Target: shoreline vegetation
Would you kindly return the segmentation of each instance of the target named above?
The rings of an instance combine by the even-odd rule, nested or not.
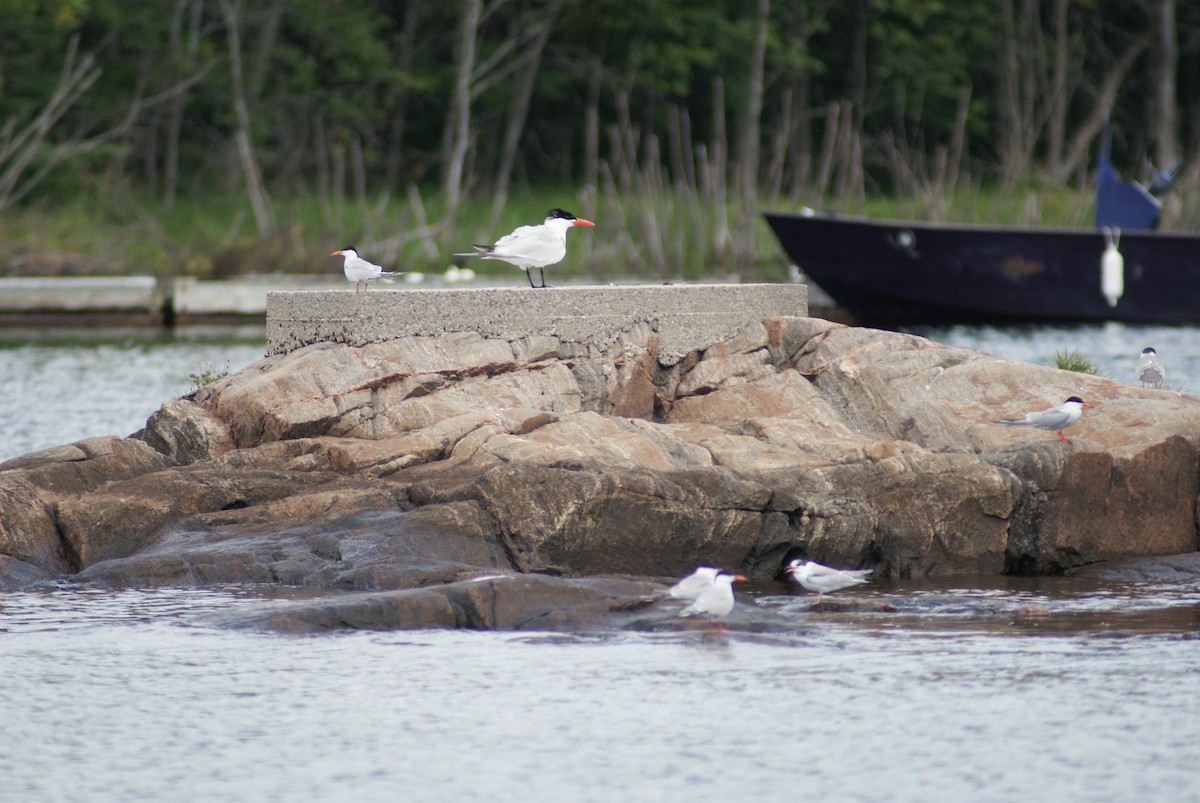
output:
[[[780,281],[787,277],[788,259],[760,215],[738,211],[686,188],[659,187],[636,193],[558,188],[514,194],[490,231],[491,201],[470,198],[461,202],[455,230],[427,222],[444,211],[435,192],[427,198],[414,186],[405,197],[337,197],[331,213],[326,200],[311,194],[276,200],[282,219],[274,236],[259,236],[239,194],[176,201],[170,208],[143,193],[95,187],[76,194],[68,204],[52,207],[47,202],[8,210],[0,222],[0,276],[29,277],[140,275],[218,279],[254,275],[339,275],[340,264],[327,256],[332,243],[353,242],[372,259],[399,270],[441,274],[452,264],[469,265],[481,276],[505,276],[513,272],[506,264],[452,256],[470,243],[542,218],[547,202],[585,210],[598,221],[597,237],[572,239],[567,258],[553,269],[558,277],[660,281],[693,281],[711,277],[737,277],[745,281]],[[1032,188],[1024,193],[973,191],[940,203],[954,222],[1016,222],[1039,226],[1087,226],[1091,215],[1092,194],[1062,190],[1053,193]],[[877,198],[854,203],[813,205],[847,214],[902,220],[929,217],[920,199]],[[783,198],[761,203],[760,207],[796,211],[805,205]]]
[[[1096,151],[1111,125],[1114,163],[1122,177],[1147,182],[1162,169],[1178,178],[1163,213],[1164,228],[1195,229],[1200,221],[1200,95],[1193,91],[1200,55],[1200,8],[1178,3],[1004,4],[973,0],[953,4],[693,1],[469,0],[213,2],[157,0],[134,7],[116,0],[30,1],[0,7],[0,26],[9,34],[0,68],[0,276],[111,275],[218,278],[251,274],[334,273],[329,251],[353,243],[371,261],[404,270],[444,272],[454,254],[563,207],[597,222],[596,236],[575,238],[556,275],[680,282],[704,276],[786,277],[786,261],[758,212],[812,207],[853,215],[937,221],[1055,226],[1089,225]],[[499,274],[507,267],[472,261],[475,271]]]

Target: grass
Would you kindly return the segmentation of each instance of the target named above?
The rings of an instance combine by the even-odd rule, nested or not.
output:
[[[368,259],[403,270],[437,272],[468,260],[451,256],[475,242],[488,242],[522,224],[540,222],[549,207],[559,206],[597,222],[596,228],[571,232],[568,258],[554,270],[557,276],[585,276],[600,281],[634,278],[659,281],[730,277],[780,281],[786,274],[787,259],[760,214],[745,212],[721,193],[676,187],[648,169],[636,174],[633,187],[618,187],[610,176],[595,189],[553,187],[528,189],[514,194],[494,221],[489,197],[470,198],[461,205],[452,229],[442,223],[445,212],[440,196],[410,188],[407,193],[329,200],[315,193],[271,199],[278,226],[273,237],[261,238],[243,196],[236,194],[179,199],[172,208],[149,196],[118,188],[85,185],[59,205],[43,202],[6,211],[0,220],[0,275],[147,275],[213,278],[249,274],[315,274],[337,272],[339,263],[327,255],[333,250],[353,243]],[[1019,222],[1046,225],[1085,225],[1091,208],[1090,194],[1032,187],[1015,193],[975,188],[957,192],[946,204],[946,218],[961,222]],[[916,201],[876,197],[832,208],[841,213],[903,219],[923,216]],[[509,275],[514,269],[503,263],[471,259],[470,264],[480,274]],[[781,199],[759,199],[758,208],[797,209],[806,203]]]
[[[1059,369],[1091,375],[1099,375],[1099,365],[1094,361],[1075,351],[1060,351],[1053,352],[1049,360],[1050,365]]]
[[[513,197],[493,224],[489,199],[470,200],[462,205],[453,230],[427,226],[444,215],[437,199],[375,198],[364,206],[346,204],[331,213],[314,195],[274,200],[278,226],[275,236],[261,239],[240,196],[179,200],[172,208],[143,197],[78,194],[68,203],[7,210],[0,222],[0,275],[114,275],[143,274],[213,278],[249,274],[336,272],[339,266],[330,251],[352,243],[371,261],[406,270],[442,272],[452,263],[467,264],[453,253],[470,250],[471,242],[489,242],[521,225],[541,222],[548,208],[558,206],[595,221],[597,228],[571,232],[568,258],[554,271],[559,275],[588,275],[601,280],[617,278],[690,279],[752,268],[783,278],[787,261],[763,220],[755,216],[752,256],[742,259],[714,242],[720,213],[677,195],[636,198],[618,195],[547,190]],[[470,259],[471,266],[481,274],[510,274],[514,269],[503,263]]]
[[[227,361],[223,368],[216,368],[211,363],[205,362],[195,371],[188,374],[189,386],[186,393],[193,393],[208,385],[223,379],[231,372]]]

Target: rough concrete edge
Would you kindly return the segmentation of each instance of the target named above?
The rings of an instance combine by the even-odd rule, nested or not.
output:
[[[690,353],[729,340],[746,327],[765,318],[788,314],[803,317],[807,314],[807,286],[763,283],[750,285],[650,285],[582,287],[561,288],[569,292],[614,290],[624,287],[655,289],[666,287],[681,289],[687,292],[707,292],[727,288],[739,295],[746,291],[756,294],[776,288],[802,296],[791,313],[775,309],[734,321],[722,322],[727,313],[720,310],[665,312],[654,310],[627,310],[583,316],[570,309],[545,319],[543,323],[520,331],[503,332],[501,327],[514,325],[510,320],[483,319],[468,323],[449,321],[408,323],[403,329],[384,335],[331,336],[324,330],[340,326],[348,329],[363,320],[363,315],[343,315],[319,317],[271,317],[273,292],[268,298],[266,355],[282,354],[318,342],[334,342],[357,346],[411,336],[436,336],[449,332],[474,332],[487,339],[503,339],[511,342],[527,336],[557,337],[561,342],[606,350],[640,324],[647,324],[659,334],[661,346],[659,361],[666,366],[674,365]],[[612,318],[599,332],[572,332],[569,323],[587,320],[594,331],[596,318]],[[688,319],[707,319],[702,326],[711,330],[696,336],[696,327],[677,325]],[[454,293],[468,288],[406,291],[414,293]],[[279,300],[293,301],[300,291],[278,292]],[[470,288],[471,292],[478,293],[490,288]],[[511,292],[512,288],[494,288]]]

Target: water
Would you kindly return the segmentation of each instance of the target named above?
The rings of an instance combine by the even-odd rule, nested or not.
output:
[[[896,619],[888,614],[824,615],[807,612],[810,597],[761,596],[758,604],[795,611],[796,633],[774,635],[685,633],[560,635],[429,631],[300,637],[223,630],[205,625],[205,613],[263,603],[253,590],[57,591],[0,595],[0,709],[5,712],[5,749],[0,752],[0,800],[458,800],[479,798],[538,801],[769,800],[851,800],[856,801],[1197,800],[1200,792],[1200,641],[1196,637],[1197,603],[1178,603],[1180,626],[1145,632],[1122,625],[1121,603],[1081,597],[1067,604],[1044,597],[1052,609],[1087,609],[1110,624],[1064,632],[979,611],[1037,595],[948,585],[935,593],[940,605],[958,609]],[[904,605],[910,592],[895,587],[889,597]]]
[[[1041,365],[1051,365],[1053,354],[1074,352],[1095,362],[1101,375],[1122,382],[1135,382],[1133,370],[1136,358],[1145,347],[1154,347],[1167,369],[1166,388],[1194,394],[1200,392],[1200,330],[1195,327],[1148,326],[1110,323],[1089,326],[1026,326],[1001,328],[992,326],[914,327],[910,331],[940,343],[976,349]]]
[[[265,350],[265,328],[260,325],[239,327],[183,327],[171,332],[149,327],[113,329],[65,328],[0,330],[0,461],[41,449],[99,435],[126,436],[143,427],[148,417],[168,398],[188,392],[194,384],[189,375],[207,372],[235,371],[263,357]]]
[[[776,583],[751,588],[740,604],[767,607],[791,623],[787,632],[772,634],[682,632],[561,634],[428,631],[297,636],[230,630],[212,618],[233,608],[276,605],[298,592],[265,588],[171,589],[106,591],[65,586],[0,594],[0,801],[279,800],[715,801],[719,800],[1200,801],[1200,583],[1193,579],[1131,584],[1079,578],[937,578],[923,581],[882,582],[831,597],[868,603],[844,612],[814,612],[811,597]],[[0,411],[7,457],[93,435],[133,431],[203,363],[234,370],[262,355],[261,333],[172,337],[119,333],[82,339],[9,337],[0,342]],[[1200,388],[1196,329],[1090,327],[1081,329],[952,329],[922,332],[937,340],[1041,362],[1058,349],[1078,350],[1116,378],[1131,377],[1133,357],[1147,344],[1159,348],[1174,387]]]

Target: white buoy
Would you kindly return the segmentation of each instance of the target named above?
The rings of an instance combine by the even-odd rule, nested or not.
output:
[[[1101,274],[1102,292],[1111,307],[1115,307],[1124,292],[1124,258],[1118,249],[1120,230],[1106,227],[1104,231],[1106,246],[1101,262]]]

